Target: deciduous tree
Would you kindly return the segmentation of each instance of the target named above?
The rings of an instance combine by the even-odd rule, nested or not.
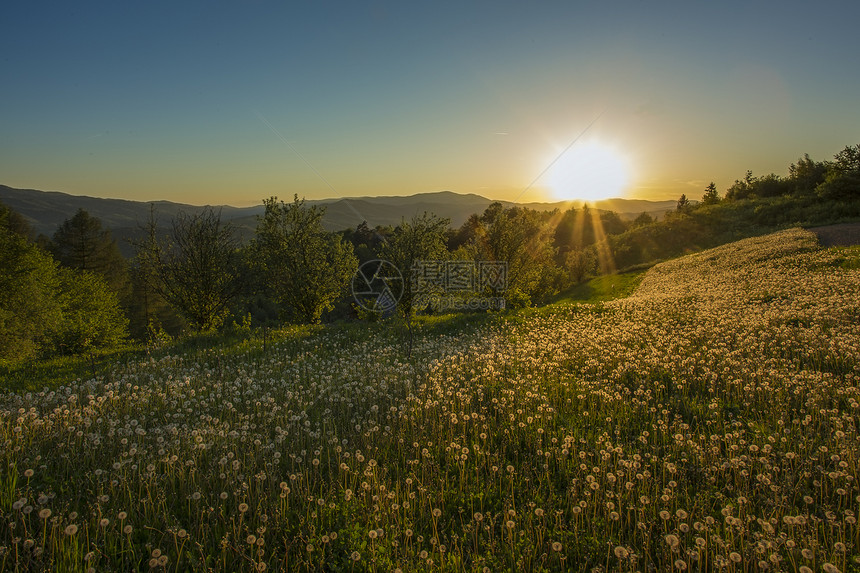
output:
[[[258,222],[255,238],[250,250],[275,300],[280,304],[283,314],[289,319],[304,323],[317,323],[324,313],[332,309],[335,301],[341,296],[346,294],[347,285],[357,267],[357,261],[351,245],[337,235],[325,231],[321,225],[325,209],[317,206],[308,206],[295,195],[293,202],[289,204],[272,197],[264,201],[265,212]]]

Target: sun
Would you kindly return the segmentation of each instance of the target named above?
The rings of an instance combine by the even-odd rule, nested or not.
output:
[[[579,200],[592,201],[623,196],[629,182],[629,166],[623,155],[611,147],[595,141],[574,144],[553,162],[546,174],[546,181],[555,197],[560,200]]]

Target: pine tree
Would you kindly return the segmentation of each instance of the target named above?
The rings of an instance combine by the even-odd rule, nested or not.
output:
[[[113,290],[122,296],[126,295],[128,284],[127,265],[108,229],[103,229],[101,221],[83,209],[79,209],[73,217],[63,222],[52,237],[50,249],[55,258],[64,266],[68,268],[93,272],[102,275]]]

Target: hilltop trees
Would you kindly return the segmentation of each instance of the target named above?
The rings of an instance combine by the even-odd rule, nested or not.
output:
[[[307,207],[295,194],[293,202],[289,204],[272,197],[264,201],[265,214],[259,219],[255,238],[250,248],[255,265],[262,274],[272,296],[279,304],[285,317],[299,322],[312,323],[318,322],[323,314],[333,308],[335,300],[345,292],[348,281],[357,268],[357,261],[351,245],[338,236],[324,230],[321,223],[325,208],[314,206]]]
[[[713,205],[719,203],[720,199],[714,182],[710,182],[706,188],[701,201],[701,204],[706,205]]]
[[[860,197],[860,144],[853,146],[848,146],[834,156],[834,160],[827,166],[825,180],[817,188],[818,195],[823,198],[833,200],[855,199]]]
[[[808,194],[813,193],[818,186],[823,183],[827,172],[827,163],[815,161],[810,158],[809,154],[805,154],[803,158],[798,159],[797,163],[792,163],[789,168],[789,174],[788,179],[794,187],[795,192],[803,194]]]

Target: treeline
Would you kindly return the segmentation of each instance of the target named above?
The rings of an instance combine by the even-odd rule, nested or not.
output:
[[[712,182],[697,203],[682,195],[675,210],[658,219],[644,213],[630,222],[613,213],[581,207],[545,212],[493,203],[482,213],[473,215],[459,228],[450,228],[450,221],[427,213],[393,227],[360,225],[336,234],[322,229],[323,207],[306,205],[297,195],[291,203],[268,198],[253,239],[242,245],[236,229],[213,210],[173,218],[165,235],[154,209],[134,243],[136,254],[130,261],[123,258],[108,229],[81,209],[50,237],[36,236],[22,217],[0,204],[0,362],[108,348],[132,340],[156,343],[187,333],[360,317],[349,295],[349,283],[360,263],[375,259],[389,260],[407,277],[397,310],[408,316],[428,309],[417,308],[408,277],[415,261],[438,260],[505,261],[508,269],[506,285],[504,296],[510,308],[538,303],[592,276],[627,269],[789,225],[820,224],[860,217],[860,145],[846,148],[829,161],[814,161],[807,155],[790,165],[787,176],[746,174],[721,196]]]
[[[713,182],[704,189],[701,200],[694,204],[684,195],[679,199],[677,209],[658,222],[633,227],[622,233],[608,237],[602,247],[610,251],[619,269],[666,259],[789,226],[813,226],[860,219],[860,145],[846,146],[829,161],[816,161],[806,155],[789,165],[787,177],[770,174],[755,177],[749,170],[743,179],[736,180],[721,197]]]

